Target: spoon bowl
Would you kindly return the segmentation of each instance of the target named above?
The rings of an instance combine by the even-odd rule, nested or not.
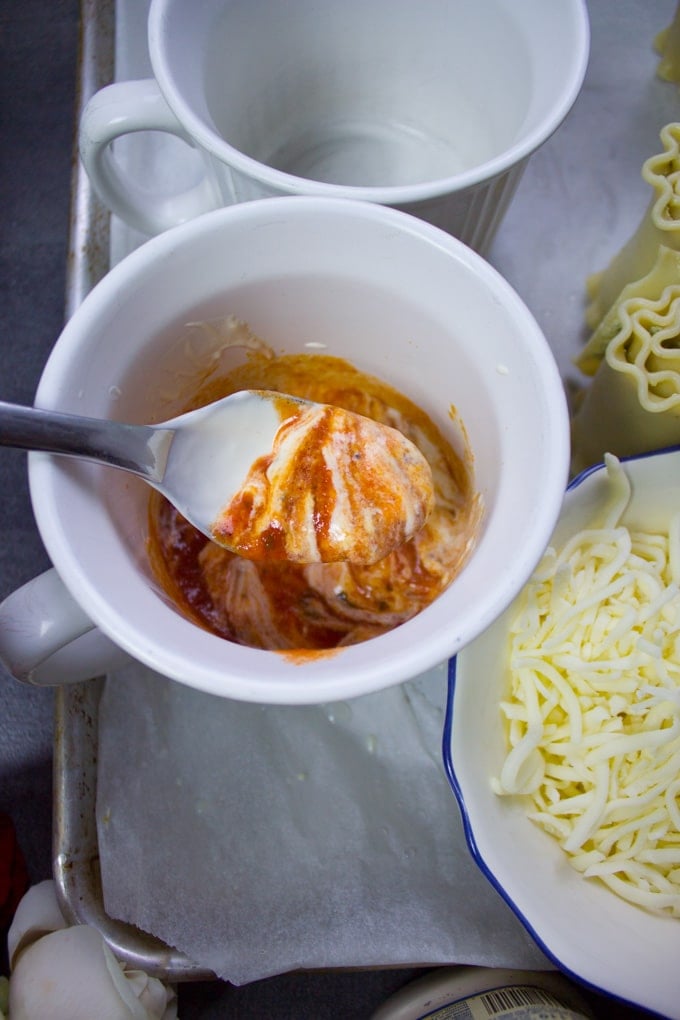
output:
[[[214,542],[250,559],[288,559],[307,563],[345,560],[360,563],[374,563],[411,537],[422,527],[435,502],[431,470],[420,450],[397,430],[344,410],[272,391],[244,390],[156,425],[135,425],[19,406],[0,402],[0,445],[37,450],[103,463],[136,474],[165,496],[190,523]],[[335,468],[331,483],[323,486],[331,457]]]

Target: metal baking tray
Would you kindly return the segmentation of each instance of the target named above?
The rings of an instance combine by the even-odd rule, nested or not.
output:
[[[195,965],[191,960],[158,939],[130,925],[110,919],[104,910],[96,822],[96,807],[99,701],[105,680],[101,678],[55,689],[55,712],[53,806],[53,873],[62,910],[72,923],[90,924],[100,931],[120,961],[171,982],[212,979],[215,975]],[[92,288],[109,270],[111,216],[94,195],[76,152],[74,143],[66,302],[66,314],[69,318]],[[83,108],[92,94],[113,80],[115,59],[115,0],[82,0],[76,105],[76,126]]]
[[[111,919],[105,912],[100,871],[96,819],[98,732],[98,707],[104,681],[102,678],[58,688],[56,693],[54,759],[53,870],[59,899],[63,910],[72,923],[88,924],[99,930],[119,960],[172,983],[215,978],[212,973],[197,966],[183,954],[168,946],[160,940],[128,924]]]

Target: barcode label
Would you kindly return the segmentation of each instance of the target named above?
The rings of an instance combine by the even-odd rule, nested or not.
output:
[[[582,1013],[574,1011],[549,992],[538,987],[520,985],[500,988],[477,994],[447,1005],[423,1016],[420,1020],[485,1020],[501,1018],[505,1020],[574,1020],[585,1020]]]
[[[486,1008],[488,1017],[496,1017],[511,1009],[523,1006],[538,1005],[560,1006],[564,1005],[552,995],[540,988],[527,986],[516,986],[496,990],[485,993],[479,996],[481,1003]]]

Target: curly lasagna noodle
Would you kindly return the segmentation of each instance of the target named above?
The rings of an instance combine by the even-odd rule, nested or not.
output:
[[[575,362],[585,373],[593,376],[592,382],[582,393],[572,419],[572,467],[574,474],[601,461],[605,450],[623,457],[680,443],[680,253],[662,246],[653,269],[642,279],[625,287],[618,300],[605,317]]]
[[[653,188],[653,195],[636,230],[605,269],[590,276],[586,282],[589,303],[586,312],[586,323],[594,331],[614,303],[618,301],[624,286],[639,280],[651,270],[658,256],[659,247],[664,246],[676,251],[680,250],[680,123],[671,123],[664,126],[660,133],[663,151],[648,158],[642,166],[641,176]]]

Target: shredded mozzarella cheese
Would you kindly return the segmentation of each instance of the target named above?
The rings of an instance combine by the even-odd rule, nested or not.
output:
[[[674,517],[667,534],[630,531],[620,521],[630,497],[630,483],[616,457],[606,457],[613,495],[604,526],[581,530],[558,551],[549,549],[523,594],[510,634],[510,695],[500,706],[506,720],[509,751],[494,786],[495,792],[525,797],[530,818],[558,840],[574,867],[588,877],[597,877],[618,895],[649,910],[680,917],[680,514]]]

